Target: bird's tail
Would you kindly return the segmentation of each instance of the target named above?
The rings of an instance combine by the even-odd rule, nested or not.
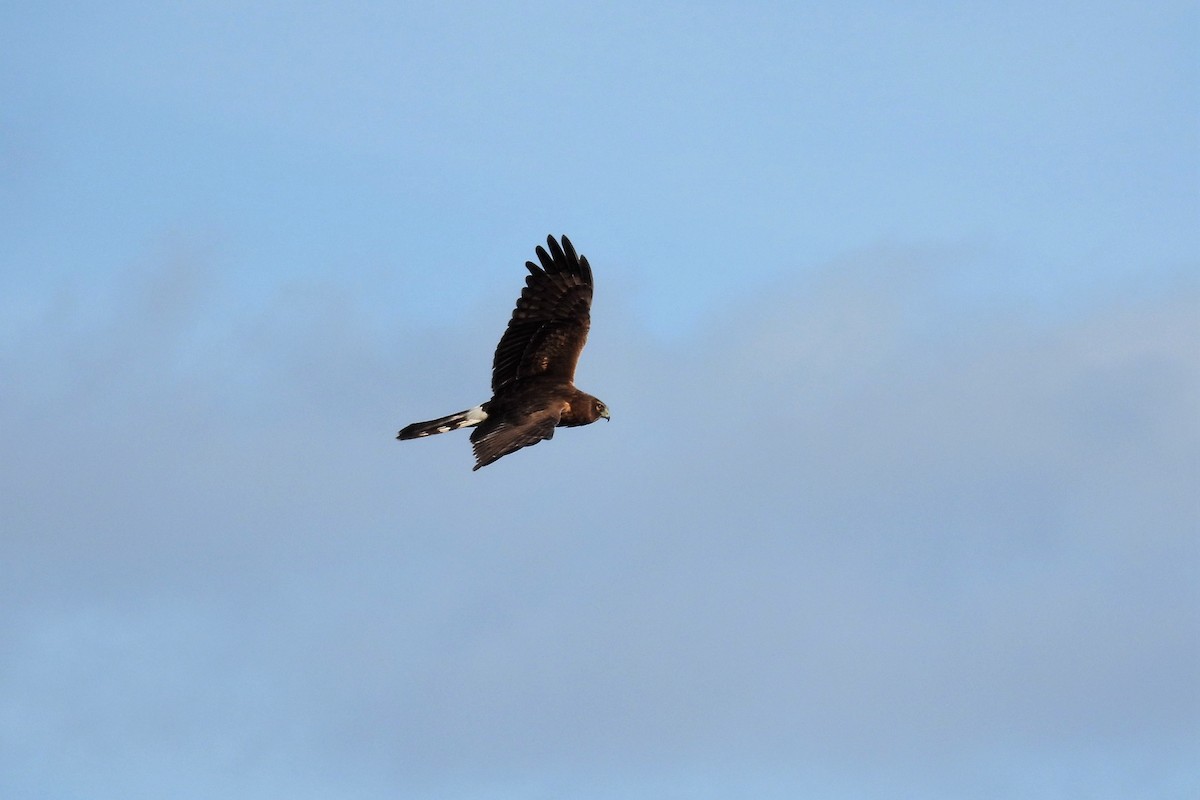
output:
[[[482,406],[477,406],[470,409],[437,419],[410,424],[399,431],[397,438],[402,440],[418,438],[450,431],[465,427],[477,425],[488,417]]]

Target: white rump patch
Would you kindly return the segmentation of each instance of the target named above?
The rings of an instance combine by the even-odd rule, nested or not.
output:
[[[478,405],[464,412],[464,426],[473,426],[478,424],[487,419],[487,413],[482,409],[482,405]]]

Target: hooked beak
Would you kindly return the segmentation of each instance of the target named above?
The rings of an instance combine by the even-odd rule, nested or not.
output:
[[[603,409],[599,415],[607,421],[610,420],[610,414],[607,408]]]

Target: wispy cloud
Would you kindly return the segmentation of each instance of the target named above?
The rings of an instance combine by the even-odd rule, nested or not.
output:
[[[496,331],[475,322],[465,331],[380,330],[360,320],[355,295],[292,289],[258,310],[220,308],[219,292],[197,290],[205,265],[181,259],[125,288],[113,318],[80,328],[30,330],[4,358],[18,380],[56,364],[73,380],[31,382],[0,400],[9,429],[4,483],[3,689],[0,693],[0,786],[10,793],[95,787],[101,797],[137,793],[270,795],[338,790],[348,796],[554,786],[578,793],[584,775],[598,796],[629,796],[672,776],[710,774],[714,785],[840,786],[872,791],[854,775],[878,770],[916,791],[979,794],[1020,755],[1048,759],[1049,783],[1119,793],[1091,782],[1082,765],[1104,758],[1162,790],[1195,780],[1188,741],[1200,716],[1197,594],[1200,364],[1195,293],[1104,304],[1069,319],[1031,318],[1001,310],[948,327],[928,322],[944,310],[937,269],[912,280],[913,254],[872,252],[870,276],[765,290],[710,318],[694,339],[665,344],[642,336],[633,317],[596,329],[579,377],[615,407],[612,425],[573,431],[475,475],[462,437],[397,445],[392,430],[411,418],[478,401],[487,352]]]

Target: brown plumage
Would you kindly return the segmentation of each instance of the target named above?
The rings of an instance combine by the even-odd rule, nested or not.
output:
[[[588,336],[593,288],[592,272],[586,257],[578,256],[565,234],[560,243],[551,236],[547,238],[547,249],[535,248],[541,266],[526,261],[529,274],[509,323],[495,350],[492,374],[492,398],[479,406],[435,420],[411,424],[399,431],[397,439],[418,438],[470,426],[477,426],[470,436],[478,469],[516,450],[553,437],[555,427],[581,426],[610,416],[605,404],[573,386],[575,368]]]

